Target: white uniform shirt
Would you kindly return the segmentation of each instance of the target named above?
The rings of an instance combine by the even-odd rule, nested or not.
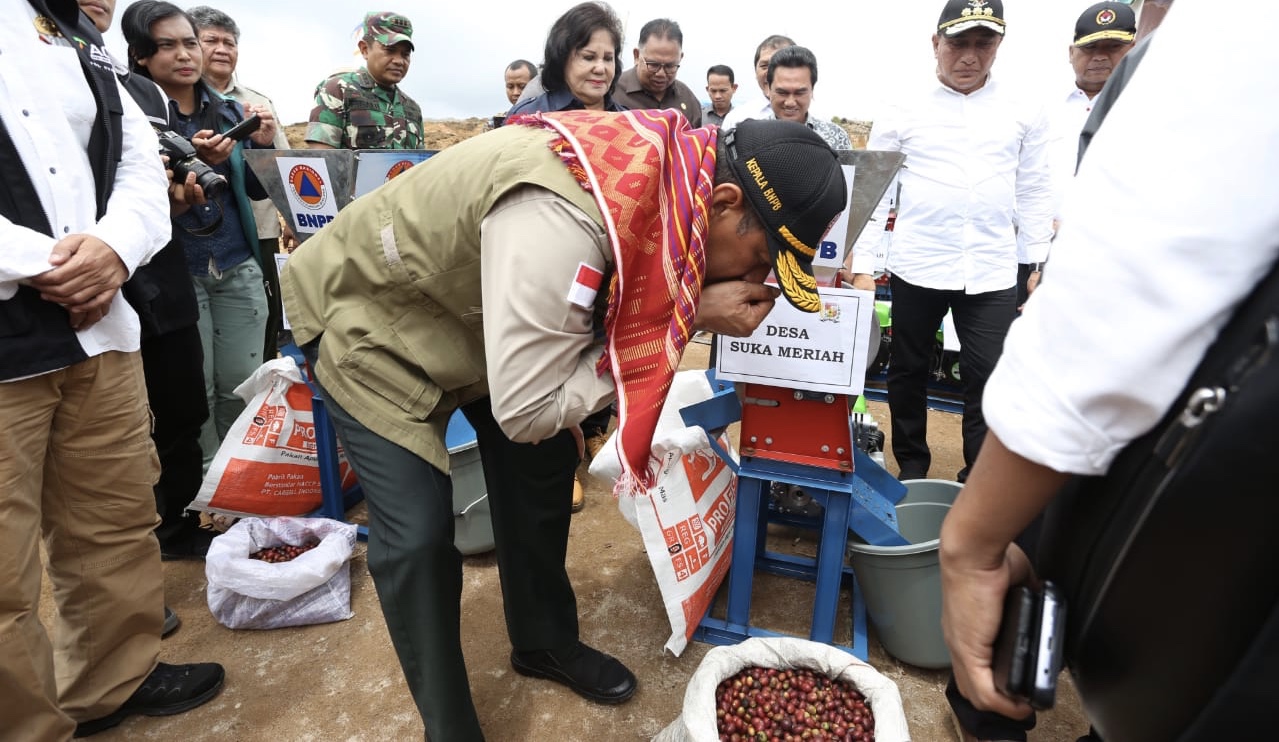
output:
[[[106,213],[97,220],[94,178],[87,152],[97,108],[76,52],[64,38],[41,39],[34,24],[35,11],[25,0],[0,0],[0,15],[7,19],[0,27],[0,116],[28,171],[56,239],[0,218],[0,301],[15,296],[19,282],[50,270],[49,258],[57,239],[80,232],[99,238],[117,253],[130,274],[169,241],[171,228],[165,177],[154,132],[126,90],[118,89],[124,109],[122,157]],[[116,294],[106,317],[76,335],[89,357],[109,351],[136,351],[140,346],[140,322],[120,292]],[[100,60],[110,68],[110,58],[102,49]]]
[[[740,122],[747,119],[754,119],[771,118],[772,114],[771,102],[760,94],[742,103],[736,104],[726,117],[721,127],[725,131],[732,129]]]
[[[1124,445],[1149,430],[1168,409],[1241,298],[1266,274],[1279,252],[1279,122],[1271,103],[1279,96],[1279,49],[1272,37],[1279,20],[1279,5],[1261,4],[1231,39],[1233,75],[1202,61],[1202,19],[1194,14],[1170,13],[1152,40],[1148,53],[1105,120],[1085,156],[1068,197],[1050,271],[1007,336],[1003,354],[986,387],[982,409],[989,427],[1013,452],[1061,472],[1103,474]]]
[[[1049,126],[1049,160],[1054,208],[1054,220],[1059,220],[1066,190],[1074,176],[1078,160],[1080,133],[1092,109],[1092,101],[1085,92],[1077,87],[1072,87],[1071,92],[1063,98],[1051,100],[1048,108]],[[1024,236],[1018,232],[1018,263],[1035,262],[1029,260]]]
[[[1034,262],[1045,259],[1052,236],[1052,200],[1047,157],[1048,123],[1042,107],[991,80],[967,96],[939,84],[876,117],[866,149],[903,152],[908,156],[899,177],[902,190],[886,269],[909,283],[926,288],[982,293],[1011,288],[1016,282],[1017,244],[1014,223],[1019,220]],[[890,208],[885,198],[876,209],[870,224],[855,244],[851,267],[853,273],[873,273],[876,248]]]
[[[1050,138],[1049,143],[1049,163],[1054,201],[1054,219],[1060,219],[1062,205],[1067,188],[1073,179],[1077,166],[1081,131],[1093,107],[1093,102],[1084,91],[1075,87],[1067,97],[1049,109]]]

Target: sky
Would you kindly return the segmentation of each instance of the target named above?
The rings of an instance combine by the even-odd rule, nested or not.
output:
[[[521,57],[540,64],[547,30],[558,16],[575,3],[502,0],[416,3],[397,0],[382,5],[348,0],[186,0],[210,4],[236,19],[241,31],[238,71],[240,82],[271,97],[284,124],[307,120],[316,84],[335,71],[360,65],[356,31],[366,11],[394,10],[408,16],[414,25],[415,52],[403,88],[421,105],[425,119],[485,117],[506,111],[502,72],[510,62]],[[705,69],[714,64],[727,64],[737,72],[739,101],[760,97],[751,66],[755,47],[766,35],[785,34],[815,52],[819,74],[811,113],[821,116],[871,120],[897,87],[935,82],[931,40],[944,0],[847,0],[806,0],[711,2],[619,0],[610,4],[624,23],[623,62],[629,69],[640,27],[650,19],[667,17],[679,23],[684,34],[684,60],[677,76],[705,101]],[[998,79],[1043,90],[1045,98],[1070,91],[1073,77],[1066,57],[1076,19],[1091,0],[1004,0],[1008,30],[993,70]],[[108,47],[122,59],[125,45],[117,27],[107,32]],[[117,20],[130,0],[117,0]]]

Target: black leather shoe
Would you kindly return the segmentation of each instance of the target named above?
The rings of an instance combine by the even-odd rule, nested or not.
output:
[[[178,714],[195,708],[214,698],[223,686],[225,675],[223,667],[215,663],[206,663],[175,665],[159,663],[142,684],[114,713],[78,724],[74,736],[78,738],[92,735],[115,727],[130,715],[163,716]]]
[[[574,647],[566,651],[553,652],[549,651],[512,652],[511,663],[515,670],[522,675],[548,679],[562,684],[589,700],[604,704],[619,704],[632,697],[637,687],[637,680],[633,673],[616,659],[578,641]]]

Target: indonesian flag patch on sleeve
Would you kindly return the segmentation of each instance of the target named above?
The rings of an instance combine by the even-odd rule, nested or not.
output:
[[[573,304],[588,310],[593,309],[597,294],[602,284],[604,272],[584,262],[580,262],[567,295],[567,300]]]

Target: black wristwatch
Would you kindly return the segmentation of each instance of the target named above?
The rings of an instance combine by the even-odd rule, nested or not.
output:
[[[1034,263],[1028,263],[1030,273],[1041,273],[1044,263],[1040,262]]]

